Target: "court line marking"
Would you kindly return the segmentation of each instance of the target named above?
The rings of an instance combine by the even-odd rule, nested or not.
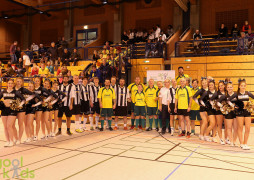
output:
[[[173,147],[164,153],[160,156],[155,159],[156,161],[165,155],[169,152],[174,149],[182,143],[179,143],[177,144]]]
[[[188,160],[192,155],[199,147],[199,146],[194,150],[193,150],[191,154],[187,157],[186,158],[183,162],[182,160],[182,164],[181,162],[169,175],[163,180],[167,180],[179,167],[180,169],[180,166],[184,164],[184,162]]]
[[[74,150],[72,149],[65,149],[66,150],[70,150],[66,152],[58,155],[53,156],[49,158],[47,158],[31,163],[27,165],[23,166],[24,167],[34,164],[38,163],[51,158],[54,157],[60,156],[60,155],[69,153],[75,151],[80,152],[82,152],[76,155],[80,155],[85,153],[89,153],[90,149],[89,151]],[[41,147],[50,148],[61,149],[65,150],[64,149],[64,148],[53,147],[44,145],[40,145],[30,144],[29,145],[28,143],[23,145],[27,145],[36,146],[35,148],[31,148],[31,149],[35,149]],[[75,155],[76,156],[69,157],[53,163],[51,163],[36,169],[34,170],[37,170],[48,166],[62,161],[63,160],[64,160],[77,156]],[[118,137],[125,134],[128,134],[129,132],[125,133],[119,134],[115,136],[112,137]],[[86,147],[96,144],[96,143],[91,143],[93,144],[89,144],[85,146],[83,146],[83,148]],[[109,138],[105,139],[103,140],[106,141],[109,139]],[[102,141],[97,141],[98,144],[99,143]],[[96,149],[97,149],[97,147],[92,149],[90,150]],[[0,173],[0,175],[2,174],[4,173]]]

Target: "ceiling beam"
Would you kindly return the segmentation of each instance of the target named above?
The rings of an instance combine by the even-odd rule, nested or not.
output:
[[[180,7],[183,11],[187,12],[188,10],[188,5],[187,7],[188,0],[175,0],[175,1]]]

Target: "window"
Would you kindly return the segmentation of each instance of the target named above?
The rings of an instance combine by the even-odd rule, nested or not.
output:
[[[77,36],[76,42],[76,46],[79,47],[83,47],[83,46],[92,42],[96,40],[97,38],[97,29],[89,29],[85,30],[77,30],[76,33],[76,38]]]

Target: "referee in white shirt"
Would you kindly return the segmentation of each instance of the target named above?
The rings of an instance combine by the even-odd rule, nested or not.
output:
[[[128,114],[127,101],[131,101],[130,98],[129,90],[128,89],[125,85],[125,79],[120,79],[119,83],[119,87],[118,85],[115,92],[116,96],[116,101],[115,118],[115,125],[114,130],[117,130],[118,128],[118,117],[121,116],[123,117],[124,121],[124,130],[127,130],[127,116]]]
[[[170,90],[171,99],[170,104],[170,126],[171,126],[169,130],[170,132],[171,130],[171,136],[173,136],[174,132],[174,121],[177,117],[177,113],[174,112],[175,104],[175,96],[177,88],[177,83],[175,79],[173,79],[171,80],[172,86],[169,90]],[[169,125],[168,126],[169,128]]]
[[[161,132],[163,134],[165,134],[166,130],[166,119],[169,119],[170,117],[169,113],[170,111],[169,103],[171,99],[169,88],[170,86],[170,82],[168,79],[164,81],[164,87],[161,88],[159,98],[160,103],[160,107],[159,110],[161,111],[162,117],[162,127],[161,131],[158,132]]]

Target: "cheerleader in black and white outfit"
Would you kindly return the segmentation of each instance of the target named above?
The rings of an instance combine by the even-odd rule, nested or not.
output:
[[[51,112],[50,106],[53,106],[53,102],[50,102],[54,97],[56,101],[58,98],[58,96],[50,89],[51,87],[51,81],[49,79],[45,79],[43,83],[44,88],[43,88],[44,90],[42,94],[44,98],[43,102],[43,106],[42,121],[42,131],[44,136],[40,139],[47,139],[49,136],[54,137],[54,134],[52,134],[52,118],[50,123],[49,119],[50,121],[50,110]],[[49,134],[45,136],[45,125],[48,133]],[[49,103],[48,104],[48,105],[45,104]]]
[[[200,122],[200,137],[199,135],[200,140],[204,140],[204,135],[207,128],[208,122],[208,117],[207,112],[205,106],[203,106],[201,105],[199,100],[201,99],[197,99],[201,97],[202,97],[204,93],[206,93],[208,90],[208,84],[207,79],[206,77],[202,77],[201,80],[201,86],[202,88],[197,91],[193,96],[193,100],[200,105],[200,115],[202,120]],[[203,101],[205,104],[208,99],[204,98]]]
[[[204,137],[205,140],[211,142],[211,139],[209,137],[210,131],[214,128],[216,124],[216,120],[215,116],[216,114],[216,110],[212,108],[212,107],[209,101],[210,99],[216,91],[215,89],[216,89],[214,80],[210,80],[208,86],[208,91],[204,92],[200,99],[200,103],[205,107],[206,107],[207,112],[210,124],[209,125],[205,132]],[[214,131],[213,133],[213,137],[216,135]],[[213,139],[213,141],[215,141],[214,138]]]
[[[17,130],[15,126],[15,122],[13,127],[14,133],[14,137],[17,138],[16,144],[20,144],[21,142],[22,137],[24,130],[24,120],[26,120],[26,107],[27,106],[23,105],[23,108],[19,110],[18,109],[17,116],[19,128],[19,132],[17,135]],[[28,90],[27,89],[23,87],[24,83],[24,81],[22,77],[17,77],[16,79],[16,83],[15,90],[19,92],[20,94],[26,98],[27,97],[26,101],[29,101],[33,95],[33,93]],[[24,96],[27,95],[29,96]]]
[[[26,141],[24,142],[28,143],[32,141],[34,136],[34,127],[33,123],[37,106],[41,105],[42,104],[42,100],[40,96],[34,92],[35,86],[33,81],[30,81],[28,84],[28,90],[33,93],[32,99],[30,99],[26,105],[26,119],[24,120],[25,124],[25,130],[27,137]],[[28,95],[24,95],[26,98],[30,98],[25,96],[27,96]]]
[[[1,111],[2,121],[3,122],[5,135],[7,142],[5,145],[5,147],[10,147],[14,145],[13,129],[13,125],[15,122],[17,114],[17,111],[11,109],[10,106],[12,101],[17,99],[17,98],[21,99],[22,102],[20,103],[19,107],[22,107],[25,102],[25,98],[17,91],[14,88],[14,81],[13,79],[9,79],[7,83],[7,89],[1,92],[0,95],[0,99],[4,98],[4,106]]]
[[[250,150],[250,148],[247,144],[249,136],[251,124],[251,114],[246,108],[246,104],[250,99],[250,98],[254,99],[254,95],[246,90],[246,83],[245,79],[240,79],[239,82],[238,86],[238,90],[236,94],[230,97],[229,100],[230,101],[235,98],[237,99],[235,105],[231,103],[229,104],[233,107],[235,107],[236,111],[236,116],[238,124],[238,136],[240,143],[240,147],[244,150]],[[244,140],[243,137],[243,126],[245,123],[245,129]]]
[[[222,126],[224,118],[223,114],[222,113],[220,110],[216,110],[216,125],[214,129],[215,132],[214,133],[218,132],[218,135],[220,139],[220,143],[223,145],[225,145],[225,142],[222,137]],[[218,86],[218,92],[217,90],[211,98],[210,97],[210,102],[214,103],[214,101],[216,102],[221,96],[226,94],[226,90],[224,81],[222,80],[220,80]],[[226,143],[228,144],[230,143],[228,139],[227,138],[227,134],[225,130],[225,135]],[[226,126],[226,122],[225,125],[225,129],[227,129]]]
[[[229,141],[230,142],[226,143],[232,146],[235,146],[235,142],[236,142],[238,136],[237,129],[237,124],[235,111],[230,111],[229,113],[225,115],[225,128],[226,126],[225,131],[227,131],[227,134]],[[232,81],[227,81],[229,82],[225,82],[227,91],[226,90],[226,94],[221,96],[217,101],[217,105],[222,108],[223,107],[222,103],[223,101],[227,103],[228,102],[230,97],[233,96],[235,96],[236,93],[233,90],[233,85]],[[237,100],[238,99],[234,98],[232,99],[231,99],[230,103],[234,103],[235,104]],[[232,128],[233,130],[233,137],[232,134]]]
[[[59,85],[57,81],[54,81],[52,84],[52,89],[51,89],[53,92],[58,98],[59,99],[55,100],[56,102],[52,105],[53,107],[50,112],[50,123],[52,128],[52,118],[54,114],[54,122],[55,120],[54,127],[52,132],[52,136],[55,136],[56,131],[58,124],[58,118],[59,104],[61,103],[63,103],[61,102],[65,100],[66,94],[59,90],[58,84]],[[63,100],[61,101],[60,99],[60,95],[61,96]]]

